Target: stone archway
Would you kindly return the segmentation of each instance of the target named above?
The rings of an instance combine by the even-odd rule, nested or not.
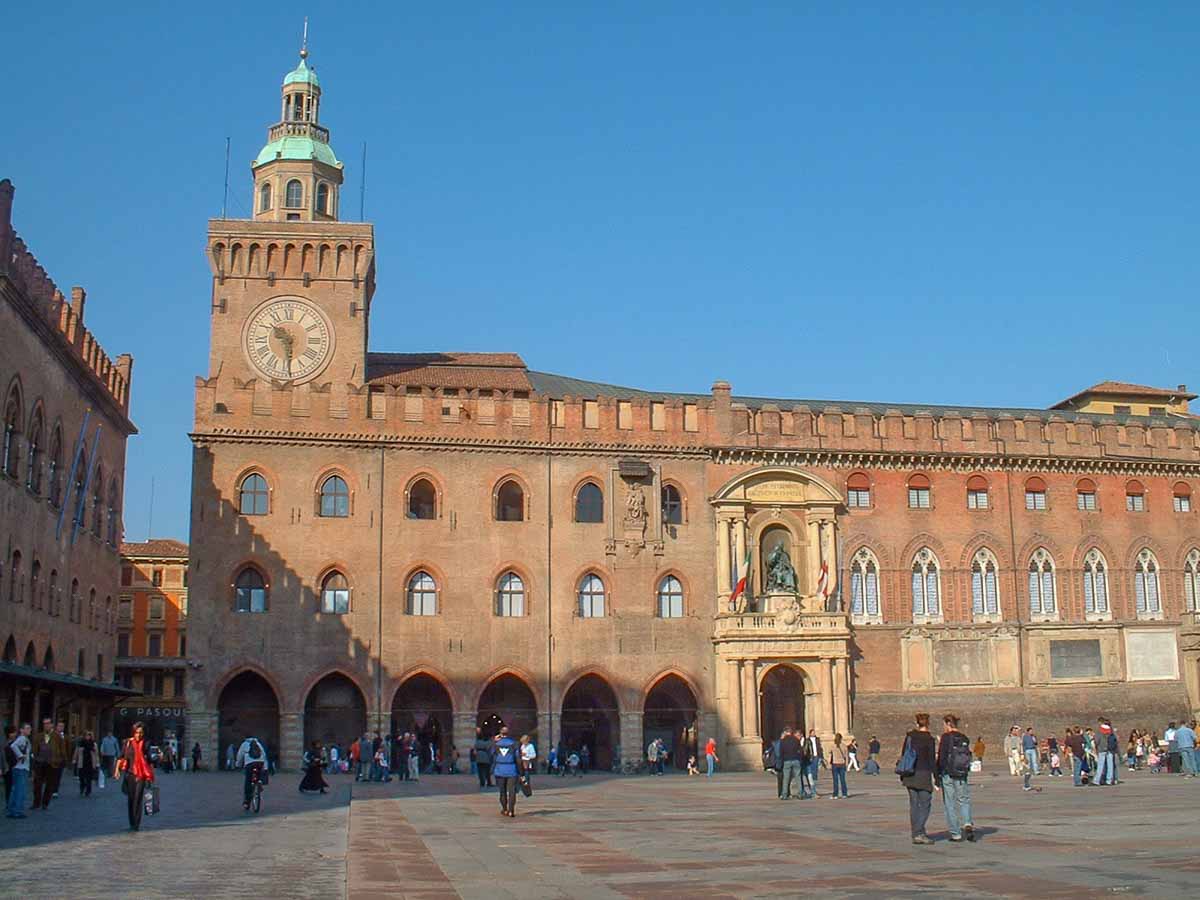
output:
[[[698,703],[695,694],[686,682],[677,675],[667,674],[658,680],[646,694],[643,713],[643,735],[641,753],[644,758],[646,748],[653,739],[661,738],[669,750],[671,763],[678,769],[686,768],[688,757],[694,755],[699,759],[697,729],[698,717]]]
[[[561,723],[561,739],[567,752],[578,751],[586,745],[589,749],[592,767],[601,770],[611,770],[620,733],[619,711],[616,696],[606,679],[596,674],[588,674],[574,682],[563,699]]]
[[[483,738],[492,738],[502,726],[507,726],[514,739],[526,733],[536,740],[537,728],[537,708],[536,697],[527,683],[517,675],[505,673],[493,679],[485,688],[480,697],[477,710],[477,725],[482,731]]]
[[[243,671],[228,682],[221,692],[218,701],[218,752],[221,765],[225,764],[227,749],[231,744],[236,751],[244,739],[253,736],[262,742],[273,759],[278,759],[279,749],[280,706],[276,694],[265,678],[253,671]]]
[[[367,729],[366,702],[360,689],[349,677],[337,671],[325,676],[312,687],[305,701],[304,718],[304,748],[308,749],[315,740],[327,747],[335,743],[344,750]]]
[[[803,673],[795,667],[787,664],[779,664],[772,667],[763,675],[759,689],[761,734],[764,748],[779,737],[785,727],[796,729],[802,734],[806,734],[808,729],[805,696],[805,679]]]
[[[422,768],[430,761],[434,750],[440,753],[443,760],[447,760],[452,739],[453,717],[453,704],[448,691],[442,683],[428,673],[417,673],[406,679],[397,690],[393,699],[391,715],[391,727],[393,735],[408,732],[416,735],[420,746]],[[466,755],[465,748],[459,752]]]

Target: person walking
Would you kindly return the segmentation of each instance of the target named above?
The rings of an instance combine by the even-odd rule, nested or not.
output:
[[[964,839],[974,841],[975,837],[972,815],[969,777],[973,753],[969,740],[958,728],[958,718],[948,713],[943,719],[943,733],[938,742],[937,759],[937,774],[942,793],[943,804],[951,842],[960,842]]]
[[[476,728],[475,753],[475,758],[480,790],[484,790],[493,785],[492,761],[492,742],[483,737],[481,728]]]
[[[1183,724],[1176,729],[1175,737],[1181,763],[1181,775],[1193,778],[1197,777],[1195,719]]]
[[[784,729],[779,744],[780,771],[778,795],[780,800],[797,798],[792,792],[793,783],[801,784],[802,772],[802,742],[791,727]],[[800,790],[803,794],[802,784]]]
[[[1021,747],[1025,761],[1034,776],[1039,775],[1038,742],[1032,726],[1026,728],[1025,734],[1021,738]]]
[[[855,738],[851,735],[847,747],[847,752],[849,760],[848,770],[857,771],[861,771],[861,767],[858,760],[859,749]]]
[[[973,753],[974,759],[980,763],[980,768],[981,770],[986,750],[986,744],[982,736],[979,736],[973,747]]]
[[[33,810],[46,809],[56,789],[55,778],[56,773],[60,773],[66,759],[67,750],[64,743],[55,730],[53,721],[47,717],[43,721],[43,731],[34,741],[32,762],[33,770]]]
[[[227,748],[225,758],[225,767],[227,771],[232,771],[235,767],[235,761],[237,749],[231,741]]]
[[[98,783],[101,790],[106,788],[106,774],[112,770],[116,757],[120,751],[120,744],[110,729],[100,743],[100,769],[98,775]]]
[[[134,724],[131,737],[126,740],[116,764],[113,775],[114,779],[122,775],[122,789],[127,797],[127,808],[130,830],[139,832],[143,814],[147,787],[155,782],[153,769],[148,756],[149,746],[145,738],[145,728],[143,723],[139,721]]]
[[[1003,749],[1010,768],[1010,776],[1019,776],[1022,766],[1022,744],[1018,725],[1012,725],[1003,742]]]
[[[509,736],[507,726],[502,726],[493,746],[493,757],[492,772],[499,789],[501,813],[505,816],[514,817],[518,783],[522,769],[521,759],[517,743]]]
[[[534,743],[527,734],[520,737],[520,753],[523,773],[527,783],[531,785],[532,774],[536,771],[536,764],[537,754],[536,747]]]
[[[843,737],[841,733],[835,733],[833,744],[830,749],[828,759],[833,781],[833,793],[830,799],[838,799],[840,789],[840,795],[843,799],[848,797],[848,793],[846,781],[846,771],[849,760],[849,754],[843,743]]]
[[[1073,786],[1083,786],[1082,777],[1086,767],[1086,753],[1084,740],[1080,728],[1076,726],[1068,729],[1068,734],[1064,742],[1072,756],[1073,778]]]
[[[318,741],[313,740],[309,750],[305,752],[303,759],[305,772],[299,787],[301,793],[312,791],[316,791],[322,794],[326,794],[328,786],[323,777],[322,746]]]
[[[915,717],[916,727],[905,735],[904,749],[897,770],[902,783],[908,792],[911,836],[914,844],[926,845],[934,843],[926,832],[926,825],[931,809],[932,793],[935,788],[934,777],[937,766],[936,755],[936,743],[929,731],[929,714],[919,712]],[[911,763],[910,769],[905,763]]]
[[[872,735],[868,744],[868,760],[878,758],[881,750],[881,746],[878,738],[874,735]]]
[[[407,762],[408,768],[409,780],[414,781],[419,781],[420,773],[420,744],[416,736],[410,733],[409,735],[408,756]]]
[[[706,776],[710,778],[714,775],[715,767],[720,762],[717,753],[717,747],[715,737],[709,736],[705,745],[705,752],[707,769]]]
[[[1097,755],[1098,763],[1096,784],[1101,785],[1114,785],[1118,783],[1117,770],[1117,754],[1119,750],[1119,742],[1110,720],[1101,717],[1099,721],[1099,734],[1097,738]]]
[[[192,761],[192,772],[194,773],[200,770],[202,751],[200,743],[195,741],[191,751]]]
[[[90,798],[92,793],[92,784],[97,770],[98,756],[96,743],[92,731],[87,731],[79,741],[74,756],[73,764],[79,780],[80,796]]]
[[[27,789],[29,781],[33,748],[30,736],[32,729],[31,724],[25,722],[15,737],[5,743],[5,754],[10,767],[11,783],[6,802],[6,816],[10,818],[27,818],[24,809]]]
[[[811,795],[814,799],[820,796],[817,790],[819,767],[826,765],[821,739],[817,736],[816,729],[810,729],[808,736],[805,740],[805,755],[807,762],[806,774]]]

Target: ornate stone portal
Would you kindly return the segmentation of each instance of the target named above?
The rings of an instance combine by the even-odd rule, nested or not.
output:
[[[799,470],[773,467],[753,470],[730,481],[711,500],[716,511],[718,608],[713,638],[718,660],[718,708],[725,740],[726,765],[749,769],[761,764],[763,748],[785,725],[813,729],[827,742],[837,732],[851,734],[849,625],[845,613],[837,607],[837,512],[843,500],[830,485]],[[730,608],[730,595],[744,568],[748,570],[747,598]]]

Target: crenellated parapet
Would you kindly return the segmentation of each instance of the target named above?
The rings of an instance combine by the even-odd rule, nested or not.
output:
[[[0,184],[0,275],[12,285],[27,314],[34,315],[59,337],[62,345],[96,380],[110,399],[127,415],[129,408],[129,392],[133,360],[131,355],[123,354],[114,362],[105,352],[96,338],[83,324],[87,294],[83,287],[72,287],[69,301],[16,232],[11,223],[12,202],[14,190],[11,181],[3,180]]]

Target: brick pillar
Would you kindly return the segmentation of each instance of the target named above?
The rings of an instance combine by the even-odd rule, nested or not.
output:
[[[460,755],[460,764],[464,772],[469,772],[470,749],[474,746],[476,723],[476,714],[472,712],[453,712],[452,740]]]
[[[848,667],[846,658],[838,658],[834,660],[833,683],[834,705],[835,715],[834,730],[840,732],[845,736],[851,733],[851,726],[849,708]]]
[[[304,750],[303,741],[304,734],[303,723],[303,714],[296,712],[286,712],[281,714],[280,728],[279,769],[294,770],[301,768]]]
[[[211,770],[217,770],[223,763],[223,756],[224,748],[219,747],[218,716],[215,711],[202,710],[194,711],[189,710],[187,714],[187,731],[192,740],[200,743],[202,750],[202,765],[206,765]]]
[[[644,730],[644,714],[640,711],[635,712],[624,712],[620,714],[620,748],[621,762],[630,762],[636,764],[643,754],[645,741]]]

